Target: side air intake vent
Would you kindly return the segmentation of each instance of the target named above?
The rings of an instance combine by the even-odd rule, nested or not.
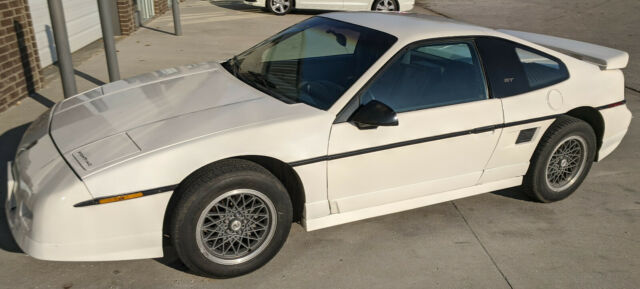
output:
[[[531,141],[537,129],[538,128],[531,128],[529,129],[521,130],[517,138],[515,143],[518,144],[527,142]]]

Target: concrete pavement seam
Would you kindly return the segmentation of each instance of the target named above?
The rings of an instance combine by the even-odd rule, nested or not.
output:
[[[428,4],[420,2],[416,2],[416,5],[435,14],[446,18],[453,19],[453,18],[445,14],[432,9],[433,8],[430,8]]]
[[[625,86],[625,88],[635,92],[639,94],[640,94],[640,90],[629,86]]]
[[[513,289],[512,285],[493,257],[489,252],[475,231],[470,225],[468,221],[464,215],[457,206],[454,201],[450,201],[463,220],[482,248],[493,264],[497,270],[501,275],[509,287],[509,288]]]

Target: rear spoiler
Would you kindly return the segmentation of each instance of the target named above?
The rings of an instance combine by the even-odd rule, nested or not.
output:
[[[621,69],[626,67],[628,62],[629,56],[627,52],[593,44],[557,37],[533,33],[510,30],[498,29],[498,31],[532,42],[585,61],[598,65],[603,70]]]

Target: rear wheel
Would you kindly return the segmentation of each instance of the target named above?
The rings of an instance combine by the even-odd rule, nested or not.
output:
[[[179,196],[171,222],[171,237],[178,256],[191,270],[201,275],[223,278],[233,277],[251,272],[266,264],[279,250],[286,240],[290,229],[292,217],[292,205],[286,190],[279,180],[263,167],[245,160],[225,160],[203,169],[190,178],[180,187]]]
[[[268,10],[277,15],[284,15],[292,11],[293,9],[293,0],[267,0],[266,7]]]
[[[562,116],[555,121],[542,138],[532,158],[529,170],[523,181],[523,187],[529,196],[540,202],[552,202],[564,199],[573,193],[580,185],[588,173],[594,160],[597,146],[595,134],[592,128],[585,122],[569,116]]]
[[[377,11],[398,11],[399,7],[396,1],[392,0],[376,0],[373,5],[372,10]]]

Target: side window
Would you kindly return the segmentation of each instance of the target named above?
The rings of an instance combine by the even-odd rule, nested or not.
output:
[[[487,95],[483,73],[473,46],[472,42],[456,42],[452,43],[427,45],[413,48],[405,52],[386,68],[361,96],[361,105],[375,99],[385,103],[397,112],[403,112],[460,103],[486,99]]]
[[[568,78],[568,74],[564,68],[559,62],[524,49],[516,47],[515,50],[522,65],[527,78],[530,89],[535,89],[540,88],[557,83]]]
[[[500,98],[511,96],[524,93],[561,82],[569,77],[566,67],[558,60],[541,52],[520,45],[513,42],[497,38],[483,37],[475,39],[484,64],[493,97]]]

